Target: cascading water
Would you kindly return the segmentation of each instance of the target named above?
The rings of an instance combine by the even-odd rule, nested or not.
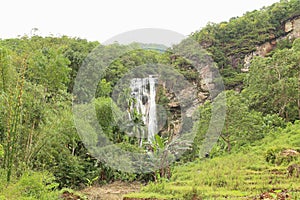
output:
[[[152,140],[154,136],[155,133],[156,135],[157,127],[156,110],[156,104],[155,100],[156,98],[155,81],[158,79],[156,79],[151,76],[150,78],[149,76],[150,96],[149,114],[148,121],[148,141]]]
[[[149,75],[149,77],[147,78],[135,78],[131,80],[131,84],[130,87],[132,92],[132,96],[135,100],[135,101],[131,106],[130,110],[132,111],[135,109],[141,116],[143,123],[147,128],[146,130],[144,129],[139,129],[140,138],[141,138],[145,137],[145,133],[147,133],[147,140],[151,143],[157,131],[157,127],[156,106],[156,101],[155,103],[156,93],[155,85],[158,79],[153,76],[154,75]],[[143,140],[140,140],[140,146],[142,141]]]

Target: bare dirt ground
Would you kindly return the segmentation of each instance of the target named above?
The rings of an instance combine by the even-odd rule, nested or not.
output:
[[[85,189],[81,191],[80,192],[88,197],[89,200],[122,200],[123,195],[128,193],[140,191],[141,183],[137,182],[130,183],[122,182],[115,182],[110,184],[102,186],[96,187],[90,187]]]

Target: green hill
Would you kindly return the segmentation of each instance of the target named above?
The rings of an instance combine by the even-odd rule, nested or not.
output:
[[[167,49],[163,46],[133,43],[128,45],[113,44],[103,45],[78,38],[63,37],[43,37],[36,35],[17,38],[0,40],[0,199],[81,199],[80,195],[72,191],[115,182],[130,183],[145,182],[140,193],[127,194],[123,199],[191,199],[300,199],[300,5],[300,0],[282,0],[277,3],[259,10],[248,12],[243,16],[231,18],[228,22],[210,23],[202,29],[193,33],[179,44]],[[139,112],[137,101],[144,108],[148,101],[147,91],[157,107],[152,115],[160,119],[159,128],[150,139],[141,137],[147,124],[142,118],[147,115]],[[214,127],[214,134],[220,136],[208,155],[204,147],[212,137],[206,138],[210,125],[215,125],[211,120],[213,114],[225,118],[223,129]],[[112,144],[96,159],[94,154],[102,144]],[[174,145],[173,140],[181,134],[181,129],[187,130],[187,136]],[[152,80],[132,87],[128,80],[142,83],[145,75]],[[153,167],[153,160],[162,168],[145,173],[147,167]],[[162,75],[156,84],[156,67],[161,65]],[[87,71],[77,81],[79,69],[83,66]],[[226,106],[215,103],[226,95]],[[117,147],[118,158],[110,151],[112,146]],[[122,171],[120,161],[124,161],[127,172]],[[133,158],[121,153],[125,151],[134,153]],[[138,154],[145,155],[144,160],[134,156]],[[80,116],[75,125],[74,113]],[[173,92],[175,82],[180,89]],[[198,51],[198,44],[205,48]],[[79,133],[89,135],[85,139]],[[180,103],[179,95],[185,96]],[[223,80],[227,91],[223,91]],[[89,152],[90,145],[95,152]],[[157,85],[156,94],[152,89]],[[193,117],[184,117],[193,113]],[[177,145],[180,152],[174,150]],[[172,147],[165,151],[165,146]],[[182,156],[177,155],[186,150]],[[189,141],[191,135],[196,136]],[[223,77],[218,77],[218,71]],[[209,92],[211,88],[217,89]]]
[[[300,189],[299,180],[294,173],[292,176],[288,176],[287,168],[293,163],[299,163],[300,159],[300,124],[298,120],[294,125],[290,124],[284,129],[276,131],[259,142],[247,146],[234,153],[213,158],[206,158],[190,163],[183,163],[174,167],[171,180],[161,180],[156,183],[152,183],[142,188],[142,193],[129,194],[125,197],[136,198],[173,199],[266,199],[269,194],[271,199],[300,199]],[[284,155],[285,150],[294,150],[298,152],[297,155],[292,154]],[[267,196],[265,198],[261,198],[263,194]]]
[[[225,123],[218,142],[212,151],[210,158],[199,158],[203,137],[207,129],[211,115],[211,103],[207,102],[198,109],[199,121],[195,128],[196,134],[192,149],[185,154],[184,158],[172,168],[172,175],[170,179],[161,178],[143,187],[141,193],[127,194],[124,199],[300,199],[300,187],[299,183],[300,165],[300,81],[299,77],[300,55],[299,41],[300,33],[299,24],[300,4],[298,0],[289,1],[281,1],[270,6],[247,13],[243,16],[230,19],[229,22],[223,22],[218,24],[210,23],[204,28],[191,35],[211,54],[221,73],[227,89],[238,89],[238,92],[226,91],[227,107]],[[248,61],[247,73],[242,72]]]

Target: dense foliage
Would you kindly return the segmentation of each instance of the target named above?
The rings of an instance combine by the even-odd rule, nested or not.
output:
[[[285,35],[286,34],[283,27],[283,23],[287,20],[296,16],[300,15],[300,4],[298,0],[293,0],[287,1],[283,0],[278,3],[276,3],[268,7],[265,7],[260,10],[251,11],[240,17],[233,17],[227,22],[217,23],[210,23],[202,29],[192,34],[193,37],[206,49],[211,53],[214,60],[217,64],[224,78],[227,88],[232,88],[242,83],[243,81],[243,74],[240,73],[240,70],[243,66],[244,57],[248,54],[256,50],[256,46],[271,40]]]
[[[164,113],[167,121],[163,131],[156,135],[152,143],[143,142],[126,134],[120,124],[124,123],[121,109],[128,109],[132,121],[126,128],[138,133],[146,125],[141,121],[142,116],[130,106],[135,100],[130,97],[130,90],[121,91],[122,96],[118,96],[120,102],[114,102],[112,95],[118,89],[124,76],[130,76],[129,71],[139,71],[133,75],[149,70],[148,65],[162,64],[169,66],[188,80],[201,92],[201,77],[190,61],[175,53],[176,49],[186,53],[196,54],[197,59],[204,59],[208,56],[204,52],[196,52],[195,48],[186,45],[187,40],[165,52],[153,50],[150,45],[133,44],[127,45],[114,44],[105,46],[95,42],[63,36],[59,38],[52,37],[26,36],[15,39],[0,40],[0,183],[0,199],[15,199],[25,197],[22,199],[56,199],[62,192],[58,190],[66,187],[79,189],[88,186],[107,183],[117,180],[132,181],[154,181],[159,184],[152,183],[144,189],[145,195],[167,198],[191,199],[209,194],[213,196],[222,196],[243,197],[268,189],[267,180],[257,180],[256,173],[269,172],[275,167],[281,174],[289,164],[299,163],[299,158],[282,157],[282,150],[291,149],[299,153],[300,87],[300,39],[282,40],[272,52],[265,57],[255,57],[251,62],[249,73],[241,73],[244,57],[255,50],[256,46],[272,39],[284,36],[283,22],[300,14],[300,4],[298,0],[283,0],[268,7],[247,13],[241,17],[235,17],[226,22],[217,24],[211,23],[199,31],[193,33],[190,37],[195,39],[209,52],[223,76],[227,89],[232,89],[206,99],[205,103],[198,107],[194,115],[196,122],[191,132],[195,134],[195,139],[183,156],[177,159],[177,163],[170,165],[165,157],[161,164],[161,169],[155,172],[142,174],[122,172],[111,168],[91,155],[87,150],[75,127],[72,110],[72,98],[75,102],[79,97],[72,95],[75,79],[79,69],[84,63],[88,55],[92,58],[99,56],[93,49],[97,47],[104,61],[117,57],[105,70],[92,100],[98,122],[107,138],[124,150],[146,153],[149,149],[155,154],[165,153],[164,149],[176,135],[168,129],[173,126],[169,119],[175,118],[176,112],[171,113],[171,100],[175,100],[173,92],[166,90],[160,82],[157,89],[157,102],[169,113]],[[220,138],[207,157],[214,158],[207,162],[201,160],[203,142],[211,120],[213,103],[222,95],[226,95],[226,116],[223,130],[219,132]],[[249,171],[258,188],[251,188],[247,181]],[[289,187],[284,180],[279,183],[273,182],[275,186]],[[299,179],[293,178],[290,187],[297,190],[295,184]],[[166,73],[166,82],[177,77]],[[82,113],[89,109],[89,104],[82,104]],[[94,74],[88,74],[86,81],[93,81]],[[232,159],[233,167],[237,174],[233,173],[228,159]],[[88,96],[88,91],[82,90],[79,95]],[[185,166],[177,167],[188,161],[193,162]],[[199,192],[201,186],[207,194],[203,194]],[[90,140],[97,141],[98,134]],[[180,82],[180,78],[169,82]],[[241,153],[248,153],[245,159]],[[217,171],[210,175],[210,169]],[[119,56],[124,50],[129,52]],[[243,88],[235,89],[243,83]],[[206,175],[197,173],[204,171]],[[230,182],[225,176],[232,178]],[[174,166],[173,177],[171,172]]]
[[[287,48],[274,51],[272,57],[262,58],[256,58],[252,63],[250,72],[247,78],[247,86],[244,92],[249,98],[250,106],[264,113],[275,113],[289,121],[293,121],[296,119],[300,119],[300,107],[299,90],[300,92],[299,78],[300,42],[297,38],[290,49]]]

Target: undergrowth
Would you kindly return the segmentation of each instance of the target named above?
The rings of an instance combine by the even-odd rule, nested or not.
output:
[[[129,194],[128,197],[142,198],[173,199],[252,199],[259,198],[260,194],[271,191],[274,196],[282,191],[286,191],[289,199],[300,199],[300,191],[299,178],[295,176],[288,177],[287,167],[294,163],[300,164],[300,156],[285,156],[281,154],[285,150],[294,150],[299,152],[300,136],[300,123],[296,122],[293,124],[289,124],[285,129],[281,129],[267,136],[262,140],[250,145],[247,151],[235,152],[217,157],[211,158],[200,159],[193,162],[177,166],[173,170],[171,179],[153,182],[142,188],[141,192],[136,194]],[[274,153],[274,161],[271,162],[266,158],[270,155],[270,151]]]

